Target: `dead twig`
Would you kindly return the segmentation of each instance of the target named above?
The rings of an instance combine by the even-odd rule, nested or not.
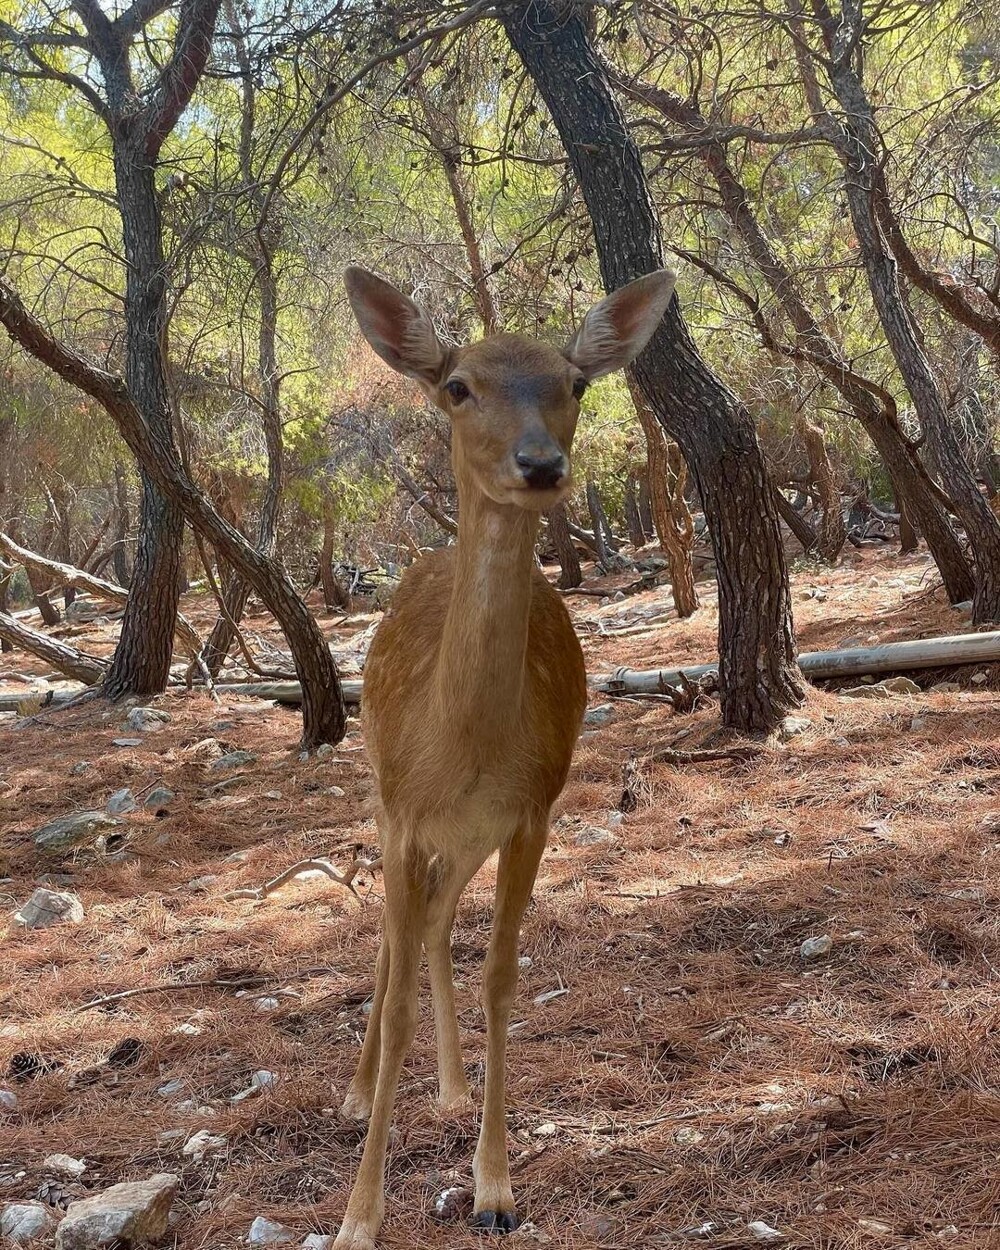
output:
[[[751,760],[756,758],[763,752],[763,747],[747,745],[726,748],[682,751],[663,748],[647,757],[650,763],[666,762],[678,766],[724,759],[739,760]]]
[[[260,975],[236,979],[206,979],[187,981],[177,981],[133,988],[98,998],[75,1008],[72,1014],[77,1014],[123,1000],[142,995],[161,992],[171,992],[202,988],[220,988],[233,989],[256,988],[266,984],[271,978]]]
[[[372,860],[361,857],[356,857],[345,872],[341,872],[328,859],[316,859],[310,858],[299,861],[259,887],[253,888],[244,888],[226,893],[223,897],[227,901],[246,898],[261,901],[298,875],[310,871],[320,871],[332,880],[348,889],[354,896],[358,897],[354,884],[357,874],[361,871],[373,872],[382,867],[382,859]]]

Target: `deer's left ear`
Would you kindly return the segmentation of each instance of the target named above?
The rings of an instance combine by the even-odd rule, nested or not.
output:
[[[344,278],[349,300],[363,334],[376,353],[395,370],[417,380],[426,388],[439,382],[446,360],[446,354],[438,341],[429,315],[416,303],[379,277],[359,267],[345,269]]]
[[[665,312],[674,291],[677,275],[672,270],[659,270],[635,280],[609,295],[589,311],[579,329],[565,350],[565,355],[590,380],[612,372],[630,363],[645,346]]]

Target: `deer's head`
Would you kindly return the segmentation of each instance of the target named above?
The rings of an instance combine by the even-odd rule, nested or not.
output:
[[[612,293],[591,309],[563,351],[533,339],[511,334],[494,335],[465,347],[442,346],[426,311],[379,277],[355,266],[344,271],[347,293],[363,334],[376,353],[397,371],[416,380],[424,392],[451,420],[456,470],[471,477],[477,487],[496,503],[516,505],[534,511],[547,511],[567,493],[571,484],[571,449],[582,396],[589,382],[628,364],[645,346],[670,302],[677,275],[664,269],[638,279]]]

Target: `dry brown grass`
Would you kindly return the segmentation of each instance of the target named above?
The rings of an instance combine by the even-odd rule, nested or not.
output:
[[[524,972],[510,1048],[510,1121],[515,1193],[530,1226],[513,1242],[563,1247],[752,1246],[748,1221],[763,1219],[800,1247],[1000,1245],[998,982],[1000,966],[1000,772],[992,675],[988,686],[869,704],[814,690],[809,733],[750,762],[650,766],[644,801],[615,828],[617,842],[577,846],[579,824],[604,825],[620,793],[622,763],[632,750],[706,745],[717,731],[716,707],[682,718],[660,704],[620,702],[613,721],[582,740],[523,933]],[[357,1057],[379,928],[381,882],[364,883],[359,901],[328,881],[295,883],[263,903],[223,900],[226,890],[260,883],[307,854],[343,857],[373,840],[368,777],[356,729],[330,761],[298,761],[294,713],[179,694],[162,700],[173,721],[136,750],[112,747],[124,713],[98,704],[43,717],[30,729],[0,731],[0,872],[3,892],[20,903],[48,872],[80,892],[88,914],[81,928],[24,933],[1,921],[0,1074],[24,1052],[62,1065],[11,1085],[20,1105],[0,1126],[0,1199],[34,1196],[49,1179],[42,1158],[60,1150],[88,1160],[82,1182],[61,1182],[62,1201],[118,1180],[170,1169],[183,1176],[175,1246],[235,1248],[261,1212],[301,1231],[336,1229],[362,1138],[334,1114]],[[468,1182],[476,1124],[435,1111],[433,1041],[427,1000],[401,1092],[389,1171],[385,1247],[481,1247],[463,1224],[432,1219],[433,1197],[450,1182]],[[922,574],[925,564],[866,553],[855,569],[795,576],[795,606],[802,648],[830,646],[851,635],[881,641],[961,628],[939,596],[885,583]],[[166,815],[130,818],[124,854],[46,859],[32,849],[29,830],[68,810],[101,805],[114,789],[164,783],[180,796]],[[485,1036],[476,992],[490,924],[492,867],[475,880],[460,909],[454,939],[460,1022],[471,1075],[479,1083]],[[711,658],[712,608],[691,623],[661,622],[647,635],[586,639],[590,670]],[[209,736],[259,754],[246,784],[220,797],[196,743]],[[264,982],[245,997],[224,986],[156,993],[80,1012],[92,998],[135,986],[262,976]],[[179,1152],[187,1135],[203,1127],[229,1135],[228,1151],[197,1165]],[[620,605],[574,601],[584,629],[658,600],[656,591]],[[259,1067],[279,1073],[275,1090],[235,1106],[227,1101]],[[824,932],[835,938],[830,957],[807,964],[798,953],[803,938]],[[677,1242],[678,1230],[710,1220],[718,1227],[704,1242]],[[126,1038],[140,1042],[130,1065],[105,1062]],[[254,1001],[277,989],[291,991],[267,1014]],[[537,1007],[533,998],[563,984],[570,993]],[[162,1098],[156,1088],[176,1076],[185,1093]],[[802,598],[815,583],[828,588],[826,601]]]

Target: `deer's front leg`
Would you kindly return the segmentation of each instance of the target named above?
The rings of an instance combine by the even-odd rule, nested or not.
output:
[[[496,905],[490,946],[484,971],[483,1001],[487,1022],[487,1058],[482,1126],[474,1159],[475,1193],[473,1224],[483,1230],[504,1233],[517,1229],[519,1221],[513,1200],[506,1143],[505,1102],[505,1074],[507,1031],[518,978],[518,940],[522,918],[531,895],[547,833],[547,821],[516,835],[501,853],[498,871]]]

